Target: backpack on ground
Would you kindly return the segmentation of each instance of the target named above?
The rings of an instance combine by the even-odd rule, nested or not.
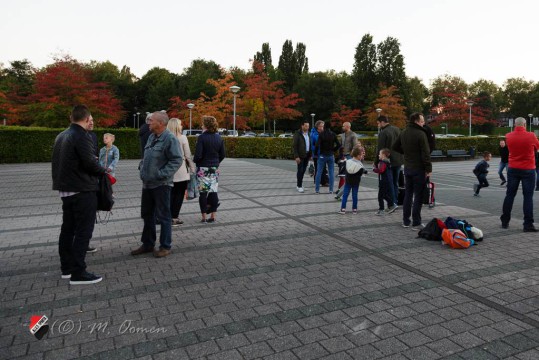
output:
[[[423,238],[432,241],[442,241],[442,230],[446,228],[444,222],[440,219],[434,218],[427,223],[423,229],[419,230],[418,235],[419,238]]]
[[[105,174],[103,174],[99,177],[99,181],[97,195],[97,211],[111,211],[114,204],[113,193],[110,177]]]
[[[464,249],[468,248],[474,244],[474,240],[467,238],[465,234],[461,230],[455,229],[443,229],[442,233],[442,237],[443,243],[455,249]]]

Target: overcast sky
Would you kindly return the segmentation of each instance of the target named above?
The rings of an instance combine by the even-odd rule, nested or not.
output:
[[[533,20],[539,15],[539,1],[535,0],[361,0],[305,1],[283,0],[264,1],[248,0],[153,0],[149,1],[99,0],[88,1],[72,0],[0,0],[2,16],[0,23],[0,62],[8,67],[9,61],[27,59],[37,68],[51,63],[55,55],[68,54],[80,61],[108,60],[120,67],[127,65],[139,78],[155,65],[180,74],[196,58],[212,60],[226,68],[233,66],[249,69],[249,62],[265,41],[271,45],[273,65],[277,66],[283,43],[287,39],[305,44],[310,72],[330,70],[352,72],[355,49],[364,34],[371,33],[376,44],[391,36],[399,40],[408,76],[419,76],[427,86],[432,79],[444,74],[456,75],[471,83],[481,78],[491,80],[500,85],[509,77],[523,77],[528,80],[539,81],[538,22]]]

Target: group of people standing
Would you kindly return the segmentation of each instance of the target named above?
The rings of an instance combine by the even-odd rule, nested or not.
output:
[[[380,116],[377,120],[379,131],[377,147],[377,158],[374,163],[373,171],[378,174],[379,186],[378,196],[379,208],[375,215],[383,215],[394,212],[397,208],[399,191],[399,178],[403,170],[404,188],[402,227],[418,230],[423,227],[421,215],[424,191],[432,173],[431,152],[435,149],[434,133],[426,124],[423,114],[415,113],[410,116],[405,128],[401,131],[398,127],[391,125],[388,117]],[[294,158],[297,164],[297,192],[304,193],[303,178],[310,159],[314,160],[315,176],[315,193],[320,194],[320,185],[327,167],[329,178],[329,194],[333,193],[335,153],[338,149],[346,162],[342,168],[346,179],[339,214],[346,214],[347,195],[352,194],[352,213],[357,213],[357,191],[361,177],[366,171],[362,163],[364,150],[347,122],[343,124],[343,133],[338,137],[321,121],[317,121],[309,135],[309,121],[304,121],[298,131],[294,134],[293,147]],[[518,117],[515,121],[515,129],[500,141],[500,154],[501,160],[498,171],[502,186],[507,183],[507,189],[501,216],[502,228],[508,228],[514,199],[522,181],[524,201],[523,207],[524,215],[523,230],[528,233],[537,231],[533,223],[533,192],[539,190],[539,142],[534,134],[526,131],[526,120]],[[479,182],[474,185],[474,195],[478,197],[480,189],[489,186],[486,176],[488,172],[488,162],[493,155],[486,151],[474,170]],[[507,168],[507,179],[502,172]]]
[[[141,214],[144,224],[141,238],[142,246],[130,252],[133,256],[152,252],[158,259],[171,254],[172,240],[171,228],[182,224],[179,215],[187,185],[191,178],[191,174],[196,174],[202,222],[209,223],[216,221],[216,212],[220,202],[217,195],[218,187],[219,165],[225,156],[224,143],[217,132],[217,120],[210,116],[203,116],[203,132],[197,140],[195,155],[192,160],[187,138],[181,134],[182,128],[180,119],[169,119],[165,112],[154,112],[147,117],[145,126],[140,131],[142,159],[139,166],[140,176],[142,183]],[[72,285],[98,283],[103,278],[87,271],[85,259],[93,233],[96,218],[98,181],[105,174],[114,175],[119,156],[119,149],[113,145],[114,135],[108,133],[103,136],[105,145],[98,154],[97,147],[97,139],[93,131],[93,119],[89,109],[84,105],[76,105],[70,115],[71,126],[57,136],[53,149],[52,168],[53,190],[57,190],[62,200],[63,217],[59,240],[59,250],[62,279],[69,279]],[[156,221],[161,225],[159,248],[156,248]]]

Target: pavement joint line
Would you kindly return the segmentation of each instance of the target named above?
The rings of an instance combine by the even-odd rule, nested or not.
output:
[[[181,253],[181,254],[193,252],[241,246],[256,244],[268,243],[276,241],[293,239],[297,237],[313,235],[311,232],[301,232],[292,234],[267,237],[248,240],[242,240],[195,246],[179,247],[174,248],[175,251]],[[0,271],[0,278],[4,277],[46,272],[58,270],[58,264],[41,267],[27,268],[16,270]],[[121,261],[134,260],[137,258],[130,255],[125,255],[98,259],[91,261],[91,265],[100,265],[113,263],[117,263]]]
[[[4,317],[8,315],[23,314],[29,312],[41,310],[45,308],[56,308],[100,301],[106,301],[111,299],[123,297],[165,289],[178,288],[191,285],[237,278],[278,271],[283,271],[308,266],[335,262],[363,257],[367,257],[367,254],[360,250],[357,251],[287,262],[273,265],[260,266],[249,268],[193,277],[176,280],[172,280],[150,285],[145,285],[128,289],[115,290],[104,293],[89,294],[83,297],[79,296],[67,297],[60,300],[56,300],[30,304],[16,307],[0,309],[0,317]]]
[[[183,333],[164,338],[169,344],[167,351],[173,348],[181,348],[198,343],[202,343],[211,339],[219,339],[238,334],[245,333],[249,331],[286,323],[304,319],[314,315],[323,315],[335,311],[349,309],[354,307],[405,294],[411,294],[420,292],[424,290],[441,287],[440,285],[428,280],[420,280],[414,282],[408,283],[368,292],[325,301],[317,304],[305,305],[298,307],[279,311],[263,315],[259,315],[241,320],[229,322]],[[109,351],[94,354],[88,357],[83,357],[80,359],[89,359],[97,357]],[[189,342],[178,341],[178,338],[191,338]],[[131,346],[126,346],[112,351],[124,351]],[[155,354],[162,351],[159,350],[150,354]],[[155,340],[149,340],[144,342],[150,342]]]
[[[274,207],[253,199],[250,200],[260,205],[290,218],[305,226],[307,226],[336,240],[356,248],[387,262],[393,265],[397,266],[414,274],[433,281],[458,293],[476,301],[536,328],[539,328],[539,321],[488,299],[458,286],[441,278],[439,278],[419,269],[395,259],[362,245],[356,243],[344,237],[327,230],[316,225],[303,220],[296,216],[287,214],[279,210]],[[237,195],[243,196],[241,193]]]

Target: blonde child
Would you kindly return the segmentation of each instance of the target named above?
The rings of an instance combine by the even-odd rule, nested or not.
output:
[[[345,171],[345,181],[341,204],[341,209],[338,213],[343,215],[346,214],[346,205],[349,194],[352,193],[352,213],[357,215],[357,210],[358,190],[362,175],[366,172],[361,161],[364,156],[364,149],[361,147],[354,147],[351,152],[352,159],[346,160]]]
[[[115,138],[114,134],[106,133],[103,137],[103,141],[105,145],[100,151],[99,156],[99,163],[101,166],[106,168],[108,173],[115,177],[115,168],[119,160],[120,156],[119,149],[114,145],[113,145]]]

